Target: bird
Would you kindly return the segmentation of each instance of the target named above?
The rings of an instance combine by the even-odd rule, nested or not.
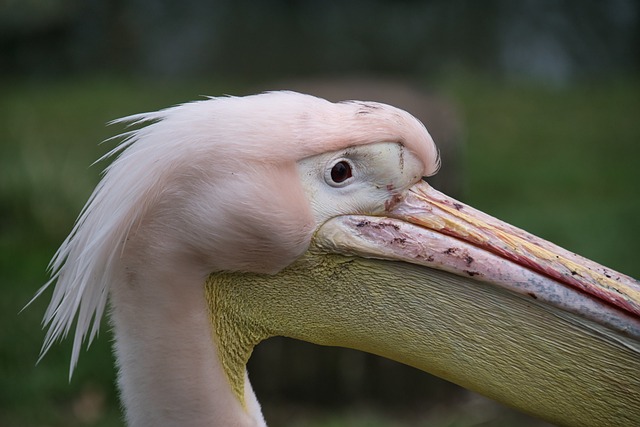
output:
[[[107,307],[118,371],[118,388],[128,426],[266,426],[266,422],[245,368],[254,346],[270,336],[285,336],[318,344],[352,348],[387,357],[441,377],[557,425],[628,426],[640,420],[640,286],[639,282],[483,213],[434,189],[425,181],[441,167],[437,147],[423,123],[401,109],[370,101],[331,101],[287,90],[245,96],[211,97],[114,121],[127,127],[118,145],[103,157],[115,157],[49,264],[51,277],[33,299],[54,288],[43,321],[47,329],[40,358],[59,340],[73,333],[69,378],[78,362],[82,345],[95,339]]]

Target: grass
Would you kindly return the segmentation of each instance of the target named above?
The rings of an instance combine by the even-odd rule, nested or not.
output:
[[[240,90],[242,85],[217,82],[195,82],[163,85],[100,77],[52,82],[0,81],[0,205],[0,392],[0,426],[107,426],[122,425],[113,381],[114,373],[108,330],[83,356],[72,382],[68,383],[69,342],[56,346],[38,366],[34,366],[43,336],[39,323],[47,302],[43,298],[18,315],[38,287],[46,281],[45,267],[57,246],[68,233],[79,210],[97,182],[102,165],[88,166],[112,146],[96,144],[122,129],[103,127],[107,121],[127,114],[156,109],[208,94],[218,94]],[[637,242],[640,237],[640,193],[640,171],[636,160],[640,158],[639,79],[622,79],[580,83],[564,90],[523,83],[506,83],[470,77],[445,79],[438,88],[457,102],[466,128],[466,202],[613,268],[636,277],[640,276],[640,266],[637,262]],[[415,419],[402,424],[393,423],[394,418],[371,409],[332,416],[321,411],[310,419],[308,414],[289,421],[289,425],[338,426],[366,426],[414,425]],[[481,421],[447,415],[436,421],[442,426],[473,425]],[[498,416],[482,425],[508,425],[508,418]]]

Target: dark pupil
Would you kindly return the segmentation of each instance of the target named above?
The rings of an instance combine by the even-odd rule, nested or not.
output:
[[[347,179],[352,176],[351,166],[345,161],[340,161],[334,165],[331,171],[331,179],[336,183],[342,183]]]

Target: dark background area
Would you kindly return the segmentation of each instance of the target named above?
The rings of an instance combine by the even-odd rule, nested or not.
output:
[[[241,77],[248,80],[279,79],[311,74],[337,76],[345,73],[390,74],[411,77],[437,76],[459,69],[488,73],[500,77],[531,77],[560,84],[579,78],[590,78],[638,70],[640,38],[638,26],[638,3],[632,0],[596,1],[524,1],[492,0],[480,2],[458,0],[448,1],[279,1],[217,0],[155,1],[151,0],[115,1],[100,0],[34,1],[3,0],[0,21],[0,71],[4,74],[50,78],[89,73],[116,73],[147,78],[177,78],[223,76]]]
[[[70,384],[67,379],[70,343],[59,344],[35,367],[43,333],[39,324],[49,294],[22,313],[17,314],[46,279],[46,264],[68,232],[105,165],[87,167],[113,145],[98,143],[123,129],[103,127],[105,122],[127,114],[158,109],[205,95],[246,94],[269,89],[295,89],[335,99],[368,98],[404,107],[425,122],[443,151],[443,168],[434,181],[436,186],[486,211],[623,272],[638,277],[637,242],[640,237],[639,209],[640,103],[640,2],[632,0],[600,1],[263,1],[110,1],[104,0],[74,1],[0,0],[0,291],[0,426],[121,426],[107,322],[99,339],[80,359],[79,368]],[[429,375],[371,355],[276,338],[258,346],[248,368],[269,425],[358,426],[471,426],[544,425],[538,422]]]

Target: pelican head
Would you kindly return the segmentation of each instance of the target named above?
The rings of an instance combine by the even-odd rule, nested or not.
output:
[[[564,425],[630,426],[640,419],[640,291],[638,282],[482,213],[431,188],[422,178],[434,174],[440,165],[437,150],[425,127],[408,113],[384,104],[355,101],[336,103],[292,92],[274,92],[254,96],[214,98],[118,120],[134,127],[111,154],[119,154],[88,201],[72,231],[52,260],[53,278],[38,292],[56,284],[44,321],[49,326],[42,353],[75,326],[70,375],[77,362],[82,342],[95,338],[108,300],[119,374],[118,381],[127,421],[132,426],[259,426],[266,425],[245,369],[254,346],[268,337],[281,335],[320,344],[355,348],[409,364],[551,422]]]

